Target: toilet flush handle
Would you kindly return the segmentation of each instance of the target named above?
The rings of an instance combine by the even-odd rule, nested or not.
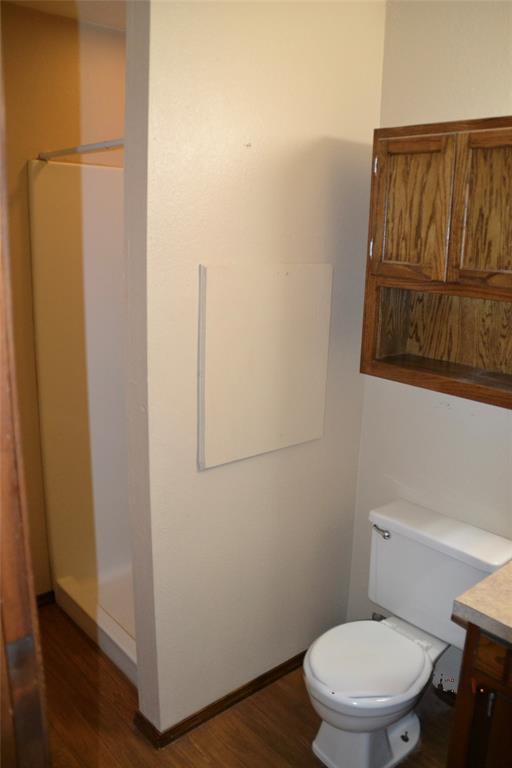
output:
[[[383,539],[388,540],[391,538],[391,534],[389,531],[382,528],[375,524],[373,524],[373,528],[381,535]]]

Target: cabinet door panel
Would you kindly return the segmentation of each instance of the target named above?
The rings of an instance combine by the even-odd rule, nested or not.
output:
[[[485,768],[512,768],[512,690],[509,694],[497,693],[494,702],[488,749],[486,757]]]
[[[445,280],[447,265],[447,251],[451,209],[455,140],[453,136],[426,137],[382,140],[378,142],[376,158],[377,190],[373,214],[372,269],[373,274],[434,280]]]
[[[464,134],[459,137],[458,152],[458,165],[450,256],[449,280],[512,287],[512,130]]]

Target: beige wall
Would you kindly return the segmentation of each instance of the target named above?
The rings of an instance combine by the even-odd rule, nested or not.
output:
[[[148,509],[140,496],[135,509],[138,619],[154,603],[156,637],[139,650],[142,711],[163,729],[304,649],[318,633],[345,617],[351,552],[355,479],[360,423],[361,387],[358,366],[372,130],[379,116],[384,6],[377,3],[151,3],[147,185],[128,180],[129,210],[142,210],[147,189],[147,337],[150,522],[140,520]],[[325,438],[202,472],[196,466],[197,395],[198,264],[273,263],[330,262],[335,268]],[[140,223],[129,220],[128,238],[133,282],[141,276]],[[128,102],[128,166],[135,141],[133,130],[144,132]],[[144,409],[144,380],[133,390],[132,419]],[[139,562],[142,551],[153,558],[154,590]],[[134,486],[145,480],[137,453],[132,468]],[[129,40],[136,41],[137,7],[130,23]],[[138,445],[145,445],[144,425],[139,424]]]
[[[35,366],[26,163],[41,151],[123,135],[124,105],[124,35],[94,26],[80,27],[75,21],[2,2],[2,42],[5,85],[10,239],[13,269],[16,357],[22,419],[22,429],[27,483],[31,541],[36,591],[41,592],[51,589],[44,510],[44,490],[41,457]],[[88,157],[89,161],[122,163],[122,156],[107,158],[103,156]]]
[[[349,609],[349,618],[367,617],[371,609],[367,596],[370,545],[369,510],[400,495],[479,527],[512,538],[512,411],[369,377],[365,381],[365,387]],[[387,6],[381,125],[385,126],[512,114],[512,2],[392,2]]]

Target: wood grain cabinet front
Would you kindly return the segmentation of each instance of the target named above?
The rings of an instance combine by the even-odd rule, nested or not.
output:
[[[512,409],[512,117],[375,130],[361,368],[364,373],[506,407]]]
[[[512,680],[509,673],[512,668],[512,645],[486,635],[477,625],[469,624],[467,633],[456,705],[454,723],[449,746],[447,768],[512,768]]]
[[[450,268],[448,274],[448,281],[512,288],[512,129],[474,132],[462,134],[458,138],[454,201],[450,242]]]
[[[455,138],[451,136],[429,136],[378,140],[374,162],[374,172],[376,176],[376,206],[373,221],[374,230],[370,241],[372,274],[432,280],[442,280],[446,279],[448,238],[452,200],[452,188],[455,154]]]

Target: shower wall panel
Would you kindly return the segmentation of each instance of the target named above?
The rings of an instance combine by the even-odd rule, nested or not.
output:
[[[29,164],[30,205],[37,362],[47,511],[54,582],[67,576],[79,580],[107,581],[111,574],[129,569],[131,561],[127,512],[124,346],[123,250],[123,170],[118,168],[35,161]]]

